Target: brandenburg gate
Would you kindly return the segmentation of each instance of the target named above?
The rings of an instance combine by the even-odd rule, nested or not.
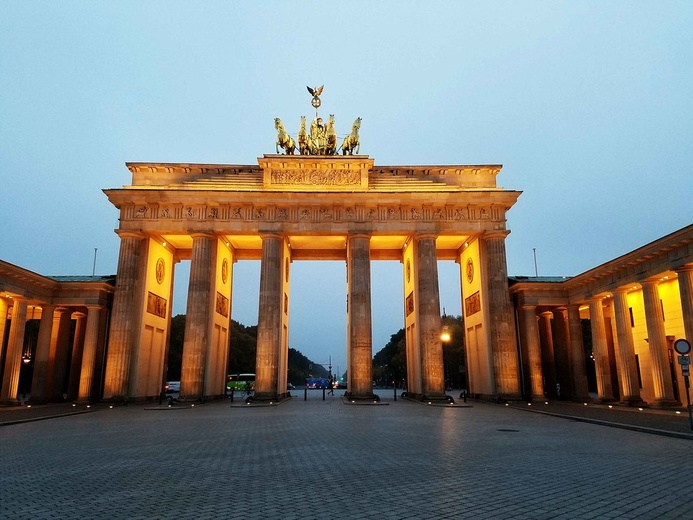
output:
[[[235,165],[127,163],[133,179],[131,185],[103,191],[119,211],[120,250],[107,353],[103,398],[107,400],[155,398],[161,391],[171,319],[170,305],[176,262],[191,260],[183,353],[180,398],[186,400],[212,399],[224,395],[228,352],[234,263],[246,260],[261,260],[257,345],[255,399],[272,401],[286,397],[291,273],[291,263],[303,260],[340,260],[346,262],[348,397],[353,400],[372,399],[371,260],[399,260],[403,266],[408,395],[421,399],[445,399],[437,260],[455,260],[459,265],[471,391],[476,395],[499,398],[520,398],[519,368],[514,315],[509,293],[505,250],[506,214],[521,193],[496,186],[501,165],[451,166],[376,166],[373,159],[358,153],[359,117],[339,148],[332,115],[324,127],[317,113],[321,89],[309,89],[317,112],[308,133],[304,117],[295,143],[277,118],[277,153],[260,157],[257,165]]]
[[[371,261],[397,259],[403,265],[408,393],[423,398],[445,398],[437,260],[453,260],[459,263],[471,387],[477,395],[519,398],[518,359],[505,256],[506,214],[520,194],[495,185],[501,166],[375,166],[373,159],[363,155],[325,156],[271,154],[258,159],[258,165],[228,165],[128,163],[133,184],[104,192],[120,212],[120,250],[107,356],[104,399],[143,398],[157,396],[161,389],[170,319],[170,307],[175,263],[188,258],[191,262],[181,382],[181,399],[204,399],[222,396],[225,386],[234,262],[252,259],[261,261],[256,378],[256,399],[276,400],[286,394],[291,262],[306,260],[341,260],[346,262],[348,395],[355,399],[372,399]]]

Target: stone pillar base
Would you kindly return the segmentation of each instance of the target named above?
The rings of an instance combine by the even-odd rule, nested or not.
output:
[[[681,403],[671,399],[656,399],[651,406],[653,408],[668,409],[681,407],[682,405]]]
[[[522,396],[518,393],[511,393],[507,394],[497,394],[494,398],[495,402],[512,401],[523,401]],[[543,396],[539,399],[543,401],[549,400],[544,396]]]
[[[0,400],[0,406],[20,406],[22,402],[17,399],[2,399],[4,400]]]
[[[618,403],[621,405],[631,407],[648,407],[649,405],[643,401],[640,397],[625,397]]]
[[[427,402],[439,404],[442,403],[454,403],[453,397],[444,394],[440,395],[432,395],[420,394],[408,392],[402,392],[401,397],[412,400],[423,402]]]
[[[596,404],[607,404],[616,403],[617,401],[615,398],[611,397],[599,397],[596,399],[592,401]]]
[[[366,394],[358,394],[351,392],[345,392],[344,398],[350,401],[375,401],[380,402],[380,397],[374,393]]]
[[[270,392],[258,393],[256,392],[254,395],[250,396],[250,401],[257,402],[267,402],[271,401],[275,402],[280,400],[281,397],[275,392],[274,393]]]

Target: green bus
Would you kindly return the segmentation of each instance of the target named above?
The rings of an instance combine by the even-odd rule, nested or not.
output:
[[[255,373],[243,373],[241,374],[235,374],[227,375],[227,383],[226,381],[227,392],[231,392],[232,390],[235,392],[241,391],[245,391],[247,383],[251,383],[249,387],[251,391],[254,390],[255,380]]]

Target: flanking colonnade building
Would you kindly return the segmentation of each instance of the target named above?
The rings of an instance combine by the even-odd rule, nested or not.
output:
[[[272,401],[286,396],[291,263],[303,260],[340,260],[346,263],[348,397],[372,400],[371,261],[400,260],[402,269],[404,301],[408,394],[423,399],[445,399],[437,261],[458,262],[470,394],[489,399],[590,399],[589,382],[594,379],[597,400],[661,406],[676,406],[685,390],[670,349],[674,339],[693,336],[693,225],[685,228],[583,274],[567,279],[508,277],[505,250],[507,213],[521,193],[496,186],[500,165],[412,166],[377,166],[369,156],[311,156],[265,155],[254,165],[128,163],[133,181],[121,188],[103,190],[119,211],[120,251],[115,285],[112,277],[45,277],[0,261],[1,403],[17,403],[22,372],[32,367],[29,389],[32,401],[115,401],[157,399],[165,377],[175,266],[184,259],[191,262],[181,380],[181,398],[193,401],[223,397],[227,367],[234,263],[247,260],[261,261],[255,399]]]

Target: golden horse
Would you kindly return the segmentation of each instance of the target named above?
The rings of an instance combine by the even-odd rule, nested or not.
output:
[[[337,135],[334,129],[334,115],[331,114],[325,127],[325,134],[327,143],[325,149],[325,155],[335,155],[337,148]]]
[[[354,151],[358,155],[360,146],[358,131],[359,131],[362,118],[358,117],[353,124],[351,132],[344,140],[341,147],[343,155],[354,155]]]
[[[295,150],[296,146],[294,139],[286,132],[284,126],[282,122],[279,118],[275,118],[275,128],[278,132],[277,142],[276,143],[276,153],[279,154],[279,147],[283,148],[286,155],[293,155]]]
[[[306,129],[306,117],[301,115],[301,119],[300,128],[298,134],[298,143],[299,151],[301,155],[309,155],[311,152],[311,147],[312,147],[309,136]]]

